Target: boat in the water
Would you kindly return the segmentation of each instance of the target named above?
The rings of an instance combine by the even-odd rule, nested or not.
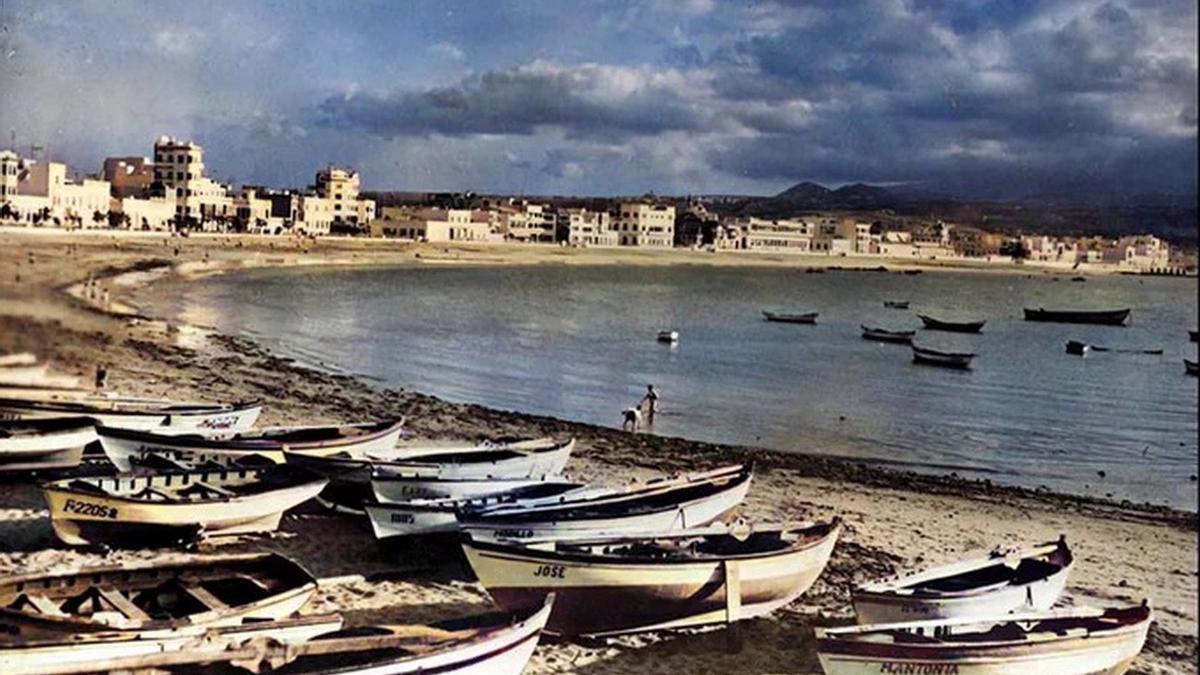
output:
[[[236,641],[221,639],[198,641],[186,647],[159,654],[115,658],[95,663],[93,672],[185,674],[204,673],[273,673],[302,675],[521,675],[535,650],[552,606],[550,599],[542,607],[517,615],[493,612],[423,625],[356,626],[318,635],[306,640],[276,640],[266,624],[256,637]]]
[[[979,618],[865,625],[815,629],[817,655],[825,675],[860,675],[886,673],[954,673],[958,675],[1026,675],[1037,673],[1060,675],[1119,675],[1127,671],[1144,646],[1153,615],[1146,602],[1139,606],[1104,609],[1079,608]]]
[[[862,338],[868,340],[892,343],[902,343],[906,344],[911,343],[916,334],[916,331],[894,331],[876,327],[871,327],[864,325],[859,325],[862,332]]]
[[[901,309],[908,309],[910,305],[910,301],[898,301],[887,300],[883,301],[884,308]]]
[[[0,472],[66,468],[79,466],[85,446],[96,440],[95,424],[92,419],[84,417],[67,417],[60,418],[0,421]]]
[[[1188,330],[1189,337],[1190,342],[1196,342],[1200,341],[1200,331],[1194,330]]]
[[[149,634],[164,635],[191,627],[233,625],[249,620],[273,620],[291,616],[309,600],[317,588],[317,581],[301,565],[277,553],[249,553],[245,554],[190,556],[168,562],[141,563],[128,561],[112,565],[77,568],[50,573],[30,573],[0,578],[0,624],[7,630],[0,638],[0,647],[8,640],[27,640],[94,637],[126,637]]]
[[[986,320],[972,321],[950,321],[936,318],[922,314],[918,314],[918,316],[926,328],[932,330],[965,333],[976,333],[980,332],[986,323]]]
[[[1118,325],[1124,325],[1131,312],[1130,308],[1110,310],[1049,310],[1042,308],[1023,308],[1025,321],[1056,322],[1082,324]]]
[[[1076,355],[1084,356],[1091,350],[1091,346],[1089,344],[1075,340],[1068,340],[1065,347],[1066,353]]]
[[[1184,358],[1185,371],[1187,374],[1196,375],[1200,374],[1200,363]]]
[[[101,426],[96,429],[100,442],[110,461],[121,471],[129,471],[137,467],[208,468],[251,463],[284,463],[284,452],[321,456],[343,452],[353,455],[387,451],[395,446],[403,426],[402,419],[373,423],[269,428],[237,432],[233,434],[203,434],[199,433],[163,434],[152,431]]]
[[[610,536],[536,544],[463,540],[463,550],[476,576],[498,605],[511,612],[539,606],[549,594],[556,598],[546,630],[563,635],[605,635],[733,622],[762,616],[788,604],[809,589],[826,566],[840,531],[840,524],[836,522],[757,528],[744,533],[727,530]]]
[[[952,352],[932,349],[912,344],[912,350],[914,363],[961,369],[969,369],[975,354],[971,352]]]
[[[458,514],[471,513],[486,513],[488,509],[505,506],[532,507],[545,504],[552,504],[589,495],[611,493],[610,489],[563,481],[541,481],[514,488],[510,491],[475,497],[454,499],[440,498],[419,498],[402,501],[391,500],[392,493],[375,494],[380,503],[365,506],[376,539],[382,541],[401,537],[458,532]]]
[[[880,581],[856,586],[851,595],[857,622],[861,624],[977,617],[990,618],[1016,611],[1048,611],[1061,595],[1074,561],[1064,536],[1057,541],[1018,550],[996,551],[984,556]]]
[[[64,399],[42,399],[10,398],[0,399],[0,419],[40,419],[60,417],[91,417],[104,426],[140,429],[153,429],[165,433],[199,430],[217,432],[233,432],[251,428],[261,412],[261,404],[257,402],[231,403],[182,403],[166,400],[92,396]]]
[[[602,495],[585,497],[539,506],[500,506],[481,513],[458,514],[460,529],[478,540],[524,540],[553,537],[623,533],[666,532],[697,527],[713,522],[741,504],[747,494],[753,473],[751,465],[733,465],[707,472],[652,480],[642,485]]]
[[[53,530],[60,540],[71,545],[102,544],[112,546],[131,546],[190,543],[198,538],[273,531],[277,529],[284,512],[316,496],[326,486],[326,479],[301,468],[285,465],[272,465],[267,467],[194,471],[167,471],[150,475],[124,475],[65,479],[44,484],[43,489],[49,508]]]
[[[672,330],[660,330],[657,334],[656,338],[657,342],[673,344],[679,342],[679,332]]]
[[[336,614],[297,616],[274,620],[247,620],[241,623],[213,626],[204,623],[178,626],[168,630],[98,632],[34,639],[0,637],[0,673],[7,675],[85,675],[95,673],[164,673],[173,671],[163,669],[167,664],[185,661],[200,650],[223,650],[235,645],[241,646],[251,641],[267,641],[280,644],[300,643],[343,628],[343,618]]]
[[[795,313],[786,313],[774,312],[763,310],[762,313],[765,321],[772,322],[794,323],[801,324],[815,324],[819,314],[817,312]]]

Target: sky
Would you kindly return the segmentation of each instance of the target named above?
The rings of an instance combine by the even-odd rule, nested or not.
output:
[[[46,145],[54,159],[93,172],[106,156],[150,155],[157,135],[184,137],[204,145],[209,175],[237,184],[304,186],[328,162],[358,169],[367,189],[594,195],[642,194],[772,194],[806,179],[828,185],[865,182],[967,197],[1012,198],[1038,194],[1096,197],[1150,193],[1195,194],[1197,182],[1197,3],[1193,0],[958,0],[910,0],[717,2],[713,0],[462,2],[371,1],[0,0],[0,145]]]

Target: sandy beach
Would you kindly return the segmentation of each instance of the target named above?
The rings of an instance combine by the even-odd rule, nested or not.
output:
[[[849,461],[645,435],[445,401],[410,390],[384,390],[361,380],[304,367],[243,338],[218,335],[141,316],[131,298],[133,290],[170,276],[195,277],[244,268],[295,265],[558,264],[646,264],[779,265],[901,268],[894,262],[858,259],[518,246],[438,246],[401,243],[216,236],[192,237],[20,234],[0,232],[0,352],[35,351],[61,371],[89,380],[97,363],[107,363],[111,391],[187,399],[263,399],[265,424],[405,417],[413,434],[442,438],[529,434],[572,435],[579,440],[570,475],[612,483],[754,459],[758,473],[740,516],[754,520],[843,518],[847,526],[828,568],[812,590],[783,611],[744,625],[742,653],[729,654],[721,630],[658,633],[587,643],[543,640],[528,673],[821,673],[813,646],[812,626],[850,622],[849,589],[853,583],[1003,545],[1048,541],[1065,532],[1078,560],[1064,599],[1069,604],[1126,604],[1149,598],[1157,614],[1146,647],[1131,672],[1146,674],[1197,673],[1197,514],[883,469]],[[365,578],[324,588],[305,612],[341,611],[350,623],[426,621],[489,608],[488,596],[445,548],[418,546],[399,551],[381,551],[364,522],[306,507],[287,516],[279,533],[220,546],[221,551],[272,549],[294,557],[319,577],[359,574]],[[0,573],[47,570],[107,559],[99,554],[71,550],[55,543],[39,489],[27,478],[10,478],[0,484]],[[107,305],[71,295],[90,276],[110,293]],[[179,551],[124,551],[108,554],[107,560],[166,559]],[[994,273],[1039,273],[1043,270],[988,265],[971,268]]]

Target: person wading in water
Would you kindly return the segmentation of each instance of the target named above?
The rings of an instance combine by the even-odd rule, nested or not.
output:
[[[642,410],[646,417],[648,424],[653,424],[658,407],[658,395],[655,390],[653,385],[647,385],[647,391],[639,403],[638,407]]]

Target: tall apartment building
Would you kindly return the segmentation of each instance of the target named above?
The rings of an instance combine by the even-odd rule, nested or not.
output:
[[[345,226],[349,229],[365,231],[370,222],[375,218],[375,201],[360,198],[361,178],[357,172],[332,166],[328,166],[317,173],[314,187],[317,196],[328,201],[330,221],[333,226]],[[320,213],[323,218],[325,209],[314,204],[309,207],[313,213]]]
[[[619,241],[618,234],[612,227],[610,214],[605,211],[592,211],[582,208],[563,209],[557,216],[559,235],[558,239],[575,246],[617,246]]]
[[[620,204],[617,216],[616,227],[618,233],[619,245],[626,246],[661,247],[673,247],[674,241],[675,207],[635,202],[625,202]]]
[[[195,143],[162,136],[154,144],[154,183],[161,187],[162,196],[175,201],[177,222],[183,223],[204,224],[233,215],[232,201],[223,185],[204,176],[203,148]]]

